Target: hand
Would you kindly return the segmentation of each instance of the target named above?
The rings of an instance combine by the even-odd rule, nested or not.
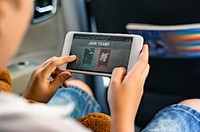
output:
[[[23,97],[36,101],[45,103],[48,102],[55,93],[59,87],[63,85],[67,87],[67,83],[65,81],[71,77],[73,75],[68,71],[63,71],[58,68],[58,66],[59,66],[66,63],[74,61],[76,58],[76,56],[72,55],[73,56],[63,57],[53,57],[48,60],[34,70],[32,74],[31,78],[23,94]],[[51,77],[54,79],[52,81],[48,79]]]
[[[144,44],[142,51],[138,60],[134,67],[129,71],[127,75],[126,76],[126,72],[125,68],[115,68],[113,71],[110,84],[108,91],[108,99],[109,105],[111,112],[111,130],[116,132],[119,131],[133,131],[134,129],[134,122],[135,118],[143,93],[143,87],[147,76],[149,71],[148,56],[148,46]]]

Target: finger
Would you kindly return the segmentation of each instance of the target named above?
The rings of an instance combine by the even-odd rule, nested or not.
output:
[[[148,45],[145,44],[143,47],[142,51],[141,52],[138,60],[134,67],[130,70],[129,74],[133,74],[131,76],[134,74],[138,75],[142,75],[146,68],[148,64],[149,56]]]
[[[144,85],[144,83],[149,73],[150,65],[148,64],[143,73],[141,79]]]
[[[66,56],[53,59],[47,64],[43,71],[43,75],[46,75],[47,79],[51,74],[57,67],[66,63],[74,61],[76,58],[76,57],[77,56],[74,55],[70,56],[66,57]]]
[[[66,81],[65,83],[64,81],[63,86],[67,88],[68,86],[69,88],[69,85]]]
[[[112,85],[117,85],[117,86],[121,84],[123,80],[126,73],[126,69],[122,67],[117,67],[119,68],[116,68],[113,70],[111,79],[110,84],[110,85],[114,86]]]
[[[66,83],[64,82],[72,76],[73,75],[69,72],[64,72],[60,74],[51,82],[50,87],[50,89],[54,92],[61,86],[62,86],[63,83]]]
[[[58,58],[59,57],[53,56],[55,57],[52,57],[47,60],[42,64],[38,67],[43,67],[47,65],[51,60]]]
[[[56,71],[55,69],[51,75],[52,78],[54,79],[60,74],[63,72],[66,72],[66,74],[69,74],[67,72],[71,73],[72,72],[66,71],[62,71],[61,69],[57,68],[56,67]],[[65,82],[62,84],[64,87],[68,87],[69,86],[67,82]],[[68,79],[69,79],[69,78],[68,77]]]
[[[144,44],[142,50],[142,51],[140,55],[139,60],[143,60],[147,62],[148,62],[149,58],[149,52],[148,45],[146,44]]]
[[[54,56],[50,58],[43,63],[44,65],[51,61],[52,60],[57,58],[59,57]]]
[[[52,72],[51,76],[53,79],[57,77],[55,76],[57,76],[64,71],[60,70],[62,69],[57,68]]]
[[[43,69],[45,69],[49,63],[53,60],[57,59],[59,57],[53,56],[55,57],[52,57],[45,61],[44,63],[37,67],[37,70],[43,71]]]

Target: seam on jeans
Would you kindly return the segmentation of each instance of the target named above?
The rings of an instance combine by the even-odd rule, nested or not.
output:
[[[165,112],[173,110],[177,110],[177,109],[185,112],[192,116],[197,120],[200,122],[200,120],[196,115],[189,111],[179,107],[180,108],[176,107],[178,108],[170,108],[166,110],[165,110],[161,112],[167,111]],[[191,109],[192,111],[197,112],[199,112],[187,106],[185,107],[187,107]],[[184,106],[186,105],[182,105]]]

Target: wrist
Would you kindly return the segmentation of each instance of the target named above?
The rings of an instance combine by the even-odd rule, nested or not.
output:
[[[111,118],[111,132],[134,132],[134,123],[130,123],[129,121],[123,121],[116,119]]]
[[[135,113],[134,110],[118,111],[111,110],[111,119],[115,120],[116,121],[120,121],[121,123],[128,124],[132,124],[130,125],[134,124],[136,115],[136,111]]]
[[[124,116],[119,117],[121,116],[112,116],[111,114],[111,131],[114,132],[134,132],[134,120],[126,118],[125,116],[123,117]]]

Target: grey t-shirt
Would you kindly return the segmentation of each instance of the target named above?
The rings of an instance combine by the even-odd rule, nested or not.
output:
[[[70,104],[66,106],[49,106],[45,104],[37,103],[33,104],[29,104],[26,100],[16,95],[5,93],[0,93],[0,131],[27,132],[35,132],[39,131],[42,132],[61,132],[65,131],[70,132],[89,132],[89,130],[79,124],[75,121],[66,117],[73,109],[73,104]]]

